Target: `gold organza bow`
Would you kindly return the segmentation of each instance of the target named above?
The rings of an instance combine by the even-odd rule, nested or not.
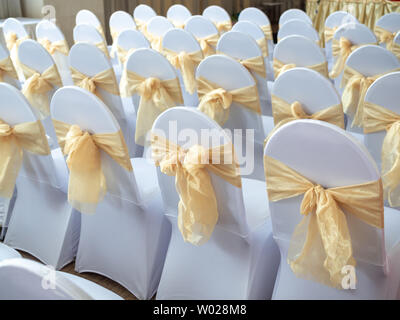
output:
[[[96,27],[96,30],[99,32],[103,39],[106,44],[106,39],[105,35],[104,30],[101,25],[100,25]]]
[[[269,24],[270,25],[265,25],[261,26],[261,28],[265,36],[265,38],[268,42],[268,40],[273,41],[273,35],[271,25]]]
[[[222,34],[227,32],[231,30],[232,28],[232,23],[230,19],[229,21],[215,22],[214,23],[216,27],[218,30],[219,34]]]
[[[393,54],[395,54],[398,59],[400,60],[400,44],[399,44],[395,42],[393,42],[392,46],[392,50]]]
[[[29,122],[17,124],[13,127],[9,125],[0,119],[0,197],[8,198],[9,199],[12,197],[17,177],[23,161],[23,155],[25,151],[40,155],[50,155],[50,150],[44,128],[41,121]]]
[[[258,91],[256,85],[237,89],[236,90],[228,91],[222,88],[218,85],[200,77],[197,79],[200,102],[198,109],[222,126],[229,120],[230,108],[233,102],[235,102],[248,109],[258,114],[261,114],[260,104]]]
[[[18,49],[19,46],[24,40],[29,39],[29,36],[18,38],[17,34],[13,32],[8,32],[5,38],[7,47],[10,52],[15,48]]]
[[[118,58],[122,65],[124,65],[126,62],[131,53],[133,53],[136,49],[137,48],[132,48],[128,50],[126,50],[120,46],[118,44],[117,47],[117,54]]]
[[[147,22],[139,19],[134,18],[136,19],[134,19],[138,30],[141,31],[147,38]]]
[[[164,48],[164,53],[167,58],[172,65],[181,72],[184,84],[187,92],[194,95],[196,89],[196,85],[195,72],[198,65],[203,59],[203,54],[201,51],[189,53],[183,52],[177,53],[171,50]]]
[[[364,111],[364,130],[365,134],[383,131],[386,131],[386,135],[382,147],[382,177],[385,194],[385,199],[387,199],[391,207],[400,207],[400,124],[400,115],[381,106],[369,102],[365,102]]]
[[[337,31],[338,27],[331,28],[327,27],[325,27],[324,32],[324,36],[325,44],[332,40],[336,31]]]
[[[340,289],[343,278],[342,271],[344,267],[350,265],[355,266],[356,262],[353,256],[352,244],[345,213],[353,215],[367,224],[376,228],[384,229],[384,213],[382,184],[381,180],[358,185],[326,189],[319,185],[315,184],[281,162],[267,155],[264,161],[268,195],[271,203],[304,195],[300,210],[304,218],[296,228],[293,233],[288,254],[288,262],[292,270],[297,276]]]
[[[58,52],[66,56],[68,56],[69,52],[68,44],[67,44],[66,40],[62,40],[56,41],[51,42],[49,39],[45,38],[38,39],[38,41],[52,56],[55,52]]]
[[[266,39],[265,38],[261,38],[256,41],[260,48],[262,52],[264,58],[268,57],[269,55],[268,44]]]
[[[82,73],[76,69],[72,67],[70,67],[72,78],[75,85],[84,89],[96,95],[101,99],[101,97],[97,89],[100,88],[110,93],[115,95],[119,95],[119,89],[115,74],[112,68],[99,73],[92,77],[86,75]]]
[[[152,34],[154,33],[147,32],[147,37],[151,44],[151,47],[155,50],[159,52],[162,52],[163,46],[162,48],[162,43],[163,37],[158,35]]]
[[[354,120],[352,124],[353,128],[355,126],[363,127],[363,117],[364,101],[366,93],[370,86],[379,78],[385,74],[374,75],[376,76],[367,77],[346,65],[344,69],[342,82],[341,86],[345,87],[342,98],[343,107],[346,114],[354,115]],[[398,69],[391,71],[392,72]]]
[[[203,52],[205,58],[216,53],[216,49],[215,48],[217,44],[219,39],[219,35],[218,34],[214,34],[203,38],[197,38],[197,40],[199,43]]]
[[[241,179],[238,166],[234,156],[233,146],[229,144],[209,149],[205,149],[202,145],[195,145],[186,150],[160,136],[152,135],[152,156],[156,163],[160,168],[161,172],[169,176],[175,176],[176,188],[180,198],[178,209],[178,227],[185,241],[195,245],[201,245],[207,242],[211,236],[215,226],[218,221],[218,206],[216,197],[209,173],[209,171],[236,187],[241,189]],[[212,161],[217,158],[220,161]]]
[[[41,74],[38,72],[21,63],[20,62],[20,66],[23,72],[26,79],[27,79],[22,90],[22,92],[29,102],[31,106],[38,110],[40,114],[43,119],[50,115],[49,92],[57,88],[62,87],[62,82],[57,68],[55,64],[50,67]]]
[[[90,214],[95,212],[97,205],[103,198],[107,191],[106,180],[102,168],[100,149],[105,152],[123,168],[129,171],[133,171],[127,147],[121,131],[115,133],[101,134],[91,134],[87,132],[83,132],[77,125],[72,125],[53,119],[54,126],[57,136],[59,144],[64,154],[68,156],[67,163],[70,173],[68,191],[68,200],[75,209],[85,214]]]
[[[183,99],[178,78],[160,81],[160,79],[151,77],[146,79],[135,73],[125,68],[121,81],[121,92],[124,97],[129,97],[135,94],[140,95],[140,102],[137,115],[135,140],[138,145],[144,146],[147,133],[150,131],[156,118],[164,111],[175,106],[183,104]]]
[[[383,43],[385,43],[388,50],[392,50],[393,42],[394,39],[397,33],[398,32],[393,32],[393,33],[381,27],[377,26],[375,26],[375,30],[374,30],[380,44]]]
[[[295,63],[290,63],[286,64],[277,59],[273,58],[273,66],[275,75],[275,79],[277,79],[280,75],[286,71],[297,67]],[[328,73],[328,68],[326,60],[325,62],[318,64],[304,67],[310,69],[311,69],[318,72],[324,76],[328,78],[329,74]]]
[[[261,56],[257,56],[259,57],[255,57],[247,59],[236,59],[237,61],[245,67],[251,72],[255,72],[256,73],[263,78],[266,78],[266,72],[265,61],[263,57]],[[216,52],[219,54],[225,54],[222,52]]]
[[[4,59],[0,61],[0,82],[3,82],[4,80],[4,76],[6,75],[14,79],[18,79],[18,77],[16,71],[12,62],[11,58],[9,56]]]

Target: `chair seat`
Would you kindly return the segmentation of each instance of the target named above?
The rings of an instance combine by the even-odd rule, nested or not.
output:
[[[4,260],[9,259],[21,258],[21,255],[15,250],[1,243],[0,244],[0,262]]]
[[[268,205],[266,186],[266,183],[258,180],[250,179],[242,179],[242,184],[244,203],[246,212],[247,222],[250,230],[253,230],[264,223],[268,219],[270,215]]]

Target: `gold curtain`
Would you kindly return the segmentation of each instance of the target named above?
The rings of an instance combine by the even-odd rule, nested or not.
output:
[[[384,0],[307,0],[306,7],[307,14],[309,15],[313,22],[314,26],[322,38],[323,34],[325,21],[329,15],[336,11],[341,10],[346,11],[354,15],[359,21],[367,26],[372,30],[374,29],[375,25],[379,18],[388,13],[395,12],[400,12],[400,2],[396,2]]]

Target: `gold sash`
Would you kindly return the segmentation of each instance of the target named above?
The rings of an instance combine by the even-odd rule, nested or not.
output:
[[[377,26],[376,25],[374,30],[380,44],[383,43],[385,43],[388,50],[392,50],[393,42],[394,39],[397,33],[398,32],[393,32],[393,33],[381,27]]]
[[[383,143],[382,150],[382,177],[385,194],[385,199],[387,199],[391,207],[400,207],[400,136],[400,115],[381,106],[369,102],[365,102],[364,111],[364,130],[365,134],[383,131],[386,131],[386,136]]]
[[[265,61],[263,57],[261,56],[257,56],[259,57],[255,57],[247,59],[242,60],[240,59],[234,59],[236,60],[245,67],[251,72],[255,72],[256,73],[263,78],[266,78],[266,74]],[[225,53],[218,51],[217,54],[225,54]]]
[[[239,168],[236,162],[232,145],[225,145],[209,149],[208,150],[199,145],[195,145],[186,150],[160,136],[152,135],[152,156],[156,163],[160,168],[161,172],[167,175],[176,177],[176,189],[180,197],[180,201],[178,207],[178,227],[185,241],[195,245],[201,245],[205,243],[209,240],[218,221],[218,206],[216,197],[209,173],[210,171],[234,186],[241,189],[241,180]],[[213,161],[217,155],[219,161]],[[221,164],[213,164],[217,162]]]
[[[103,39],[106,44],[106,37],[103,29],[101,25],[100,25],[96,27],[97,31],[99,32]]]
[[[63,86],[58,70],[55,64],[50,67],[41,74],[37,71],[30,68],[20,62],[20,66],[23,72],[26,79],[22,92],[29,102],[31,106],[38,110],[42,119],[47,118],[50,114],[50,106],[49,99],[50,101],[49,93],[50,91]]]
[[[137,48],[132,48],[128,50],[126,50],[120,46],[118,44],[117,47],[117,52],[118,58],[122,65],[125,65],[126,62],[131,53],[133,53],[136,49]]]
[[[87,76],[76,69],[72,67],[70,67],[72,78],[75,85],[84,89],[96,95],[101,99],[101,96],[96,88],[100,88],[114,95],[119,95],[119,89],[115,74],[112,68],[99,73],[92,77]]]
[[[228,91],[222,88],[218,85],[209,81],[204,78],[197,78],[198,87],[198,91],[200,102],[198,109],[222,126],[229,120],[230,108],[233,102],[235,102],[255,113],[261,114],[261,110],[258,91],[256,85],[237,89],[236,90]]]
[[[0,61],[0,82],[4,82],[4,76],[6,75],[14,79],[18,79],[18,77],[10,56],[9,56],[4,59]]]
[[[345,87],[342,98],[343,107],[346,114],[354,115],[354,120],[351,127],[357,126],[362,127],[363,125],[363,117],[364,101],[366,93],[370,86],[379,78],[385,74],[381,74],[370,77],[367,77],[346,65],[344,69],[342,82],[341,86]],[[399,69],[396,69],[389,72],[397,71]]]
[[[275,79],[277,79],[280,75],[286,71],[297,67],[296,64],[292,63],[285,64],[277,59],[273,58],[273,66],[275,75]],[[326,60],[325,62],[318,64],[309,66],[305,66],[305,68],[311,69],[318,72],[322,75],[328,78],[328,68]]]
[[[147,37],[150,42],[153,49],[159,52],[162,52],[163,46],[162,48],[162,43],[163,37],[161,36],[156,35],[149,32],[147,32]]]
[[[264,58],[268,57],[269,55],[269,53],[267,41],[265,38],[261,38],[256,41],[260,48],[262,52]]]
[[[62,40],[51,42],[46,38],[45,38],[38,39],[38,41],[52,56],[55,52],[59,52],[62,54],[66,56],[68,56],[69,52],[68,44],[67,44],[66,40]]]
[[[197,40],[199,43],[203,52],[205,58],[216,53],[216,49],[215,48],[217,44],[219,39],[219,35],[218,34],[214,34],[203,38],[197,38]]]
[[[9,199],[12,197],[17,177],[23,161],[23,155],[25,151],[40,155],[50,155],[50,150],[44,128],[40,121],[20,123],[12,127],[0,119],[0,197],[8,198]]]
[[[232,28],[232,24],[231,20],[227,21],[219,22],[214,22],[215,25],[218,30],[219,34],[222,34],[231,30]]]
[[[13,32],[8,32],[5,38],[6,44],[7,47],[10,52],[15,48],[18,49],[19,45],[25,40],[29,39],[29,36],[18,38],[17,34]]]
[[[268,40],[273,41],[273,35],[271,25],[269,24],[270,25],[266,25],[260,26],[265,36],[265,39]]]
[[[84,132],[76,125],[70,125],[60,121],[52,119],[57,136],[59,144],[64,154],[68,156],[67,163],[70,173],[68,191],[68,200],[73,207],[82,213],[87,214],[95,213],[97,205],[103,198],[107,191],[106,180],[102,168],[100,149],[105,152],[123,168],[129,171],[133,171],[127,147],[121,131],[115,133],[101,134],[91,134]]]
[[[327,27],[326,26],[324,32],[325,44],[332,40],[336,31],[337,31],[338,27],[331,28]]]
[[[169,19],[169,21],[173,24],[175,28],[182,29],[186,28],[185,27],[185,22],[176,21],[176,20]]]
[[[141,97],[137,115],[135,140],[138,145],[144,146],[147,134],[151,129],[155,120],[162,112],[179,104],[183,104],[183,100],[180,85],[178,78],[162,81],[156,78],[144,78],[137,74],[125,68],[120,84],[122,96],[127,97],[137,94]]]
[[[288,254],[288,262],[296,275],[303,278],[316,281],[326,285],[341,289],[343,277],[342,272],[343,268],[349,265],[355,266],[356,262],[353,257],[352,243],[344,211],[348,214],[352,214],[370,226],[382,229],[384,228],[384,213],[382,184],[381,180],[358,185],[328,189],[314,183],[276,159],[266,156],[264,162],[268,194],[271,203],[304,195],[300,210],[304,218],[293,233]]]
[[[195,52],[189,53],[183,52],[177,53],[171,50],[164,48],[164,53],[167,58],[172,65],[181,72],[184,84],[187,92],[191,94],[194,94],[196,90],[196,85],[195,72],[198,65],[203,59],[203,55],[202,51]]]
[[[392,51],[400,61],[400,44],[393,42],[392,47]]]

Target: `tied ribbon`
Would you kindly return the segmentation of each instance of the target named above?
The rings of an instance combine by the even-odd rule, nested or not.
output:
[[[125,64],[129,56],[136,50],[138,49],[134,48],[131,48],[127,50],[118,45],[117,46],[117,54],[118,58],[122,65],[126,65]]]
[[[269,24],[270,25],[265,25],[261,26],[261,28],[265,36],[265,38],[268,42],[268,40],[273,41],[273,35],[271,25]]]
[[[209,81],[201,77],[197,79],[200,102],[198,109],[222,126],[229,120],[230,108],[233,102],[235,102],[255,113],[261,114],[260,102],[257,88],[255,85],[241,88],[230,91],[225,90],[218,85]]]
[[[91,134],[87,132],[83,132],[77,125],[70,125],[60,121],[52,119],[60,147],[67,156],[67,164],[70,172],[68,190],[68,200],[73,207],[82,213],[87,214],[95,213],[97,204],[101,202],[107,191],[106,180],[102,169],[101,150],[106,153],[123,168],[130,172],[133,171],[127,147],[121,131],[115,133],[101,134]]]
[[[364,102],[366,93],[371,85],[379,78],[385,74],[374,75],[370,77],[366,77],[362,74],[346,65],[344,69],[342,82],[341,86],[345,87],[342,98],[343,107],[346,114],[354,115],[354,120],[351,127],[357,126],[362,127],[363,125],[363,118]],[[392,71],[390,72],[397,71],[397,69]]]
[[[205,149],[202,145],[195,145],[186,150],[160,136],[153,135],[151,143],[152,147],[152,156],[157,166],[160,167],[161,172],[169,176],[175,176],[176,189],[180,197],[180,201],[178,207],[178,227],[185,241],[197,246],[205,243],[209,240],[218,221],[218,206],[216,197],[209,172],[213,173],[234,186],[241,189],[241,179],[239,171],[239,167],[234,156],[233,146],[229,144],[209,149]],[[213,159],[218,159],[218,161],[213,161]]]
[[[276,79],[282,74],[288,70],[298,67],[294,63],[290,63],[286,64],[275,58],[273,60],[273,66],[275,75],[275,79]],[[326,61],[319,64],[304,67],[315,71],[318,72],[325,77],[328,78],[328,70],[327,63]]]
[[[255,57],[247,59],[236,59],[236,60],[251,72],[253,72],[257,74],[263,78],[266,78],[266,72],[265,61],[263,57],[261,56],[257,56],[259,57]],[[225,54],[222,52],[216,52],[219,54]]]
[[[269,53],[267,41],[265,38],[261,38],[256,41],[260,48],[262,52],[264,58],[268,57],[269,55]]]
[[[10,56],[9,56],[4,59],[0,61],[0,82],[4,82],[4,76],[8,76],[14,79],[18,79],[18,77]]]
[[[147,37],[151,44],[151,47],[155,50],[159,52],[162,52],[163,46],[162,48],[162,43],[163,37],[158,35],[152,34],[154,33],[147,32]]]
[[[232,24],[231,20],[227,20],[229,21],[215,22],[214,23],[220,35],[221,34],[226,33],[232,29]]]
[[[136,18],[134,19],[138,30],[141,31],[147,38],[147,21],[144,21]]]
[[[330,27],[325,27],[324,33],[325,43],[327,43],[332,40],[333,40],[334,35],[338,28],[339,27],[328,28]]]
[[[38,42],[52,55],[57,52],[58,52],[66,56],[68,56],[69,52],[68,44],[67,44],[66,40],[53,41],[53,42],[46,38],[40,38],[42,39],[38,39]]]
[[[400,207],[400,135],[400,115],[389,110],[383,107],[369,102],[365,102],[364,111],[364,130],[365,134],[373,133],[382,131],[386,131],[386,135],[382,147],[382,177],[385,194],[385,199],[387,199],[391,207]]]
[[[125,68],[121,81],[121,92],[124,97],[130,97],[137,93],[141,97],[137,115],[135,140],[138,145],[144,146],[147,133],[150,131],[156,118],[164,111],[177,105],[183,104],[183,99],[178,78],[167,80],[159,80],[161,79],[151,77],[147,79]]]
[[[41,121],[29,122],[17,124],[13,127],[0,119],[0,197],[2,197],[10,199],[13,194],[18,174],[22,165],[23,155],[25,151],[39,155],[50,155],[50,150],[44,128]]]
[[[196,90],[196,85],[195,72],[198,65],[203,59],[203,54],[201,51],[189,53],[183,52],[177,53],[171,50],[164,48],[164,53],[167,58],[172,65],[181,72],[184,84],[187,92],[191,94],[194,94]]]
[[[338,289],[342,289],[342,271],[345,266],[356,265],[353,255],[352,243],[345,213],[353,215],[372,227],[384,229],[384,214],[382,180],[357,185],[327,189],[315,184],[300,174],[274,158],[265,155],[264,162],[268,194],[270,202],[278,202],[282,200],[289,199],[305,194],[299,211],[304,217],[293,233],[288,254],[288,262],[296,276],[313,280]]]
[[[376,25],[375,30],[374,30],[380,44],[383,43],[385,43],[388,50],[392,50],[393,45],[393,41],[397,33],[398,32],[393,32],[393,33],[381,27],[377,26]]]
[[[216,49],[215,48],[217,44],[219,39],[219,35],[218,34],[214,34],[206,37],[201,38],[197,38],[197,40],[199,43],[203,52],[205,58],[206,57],[210,56],[216,53]]]
[[[46,118],[50,115],[49,92],[60,87],[63,85],[56,65],[53,65],[47,69],[41,74],[38,72],[21,63],[20,62],[20,66],[23,72],[26,79],[27,79],[22,90],[22,92],[32,106],[33,107],[38,110],[42,119]]]
[[[27,36],[20,38],[18,38],[17,34],[13,32],[9,32],[6,36],[6,45],[8,49],[10,52],[15,49],[18,49],[19,45],[25,40],[30,38]]]

